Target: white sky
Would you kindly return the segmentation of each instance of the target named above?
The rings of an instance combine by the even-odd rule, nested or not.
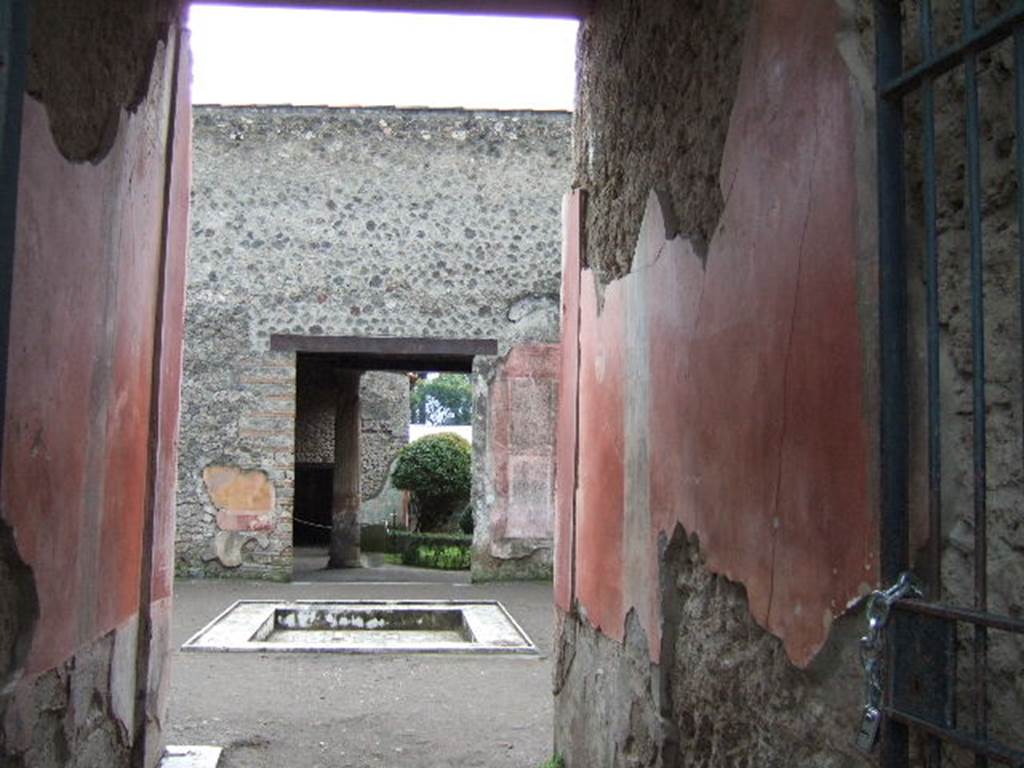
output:
[[[419,14],[252,8],[194,4],[189,11],[193,60],[193,104],[306,104],[344,106],[374,106],[379,105],[513,109],[573,109],[576,21]]]

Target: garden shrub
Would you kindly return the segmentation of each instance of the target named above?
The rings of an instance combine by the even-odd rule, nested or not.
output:
[[[408,551],[402,560],[403,564],[431,568],[450,570],[469,570],[471,562],[471,556],[468,549],[456,546],[437,547],[433,546],[420,546],[413,550]]]
[[[405,446],[399,453],[392,476],[392,483],[396,488],[411,492],[411,499],[419,530],[432,531],[442,527],[469,501],[471,482],[471,447],[467,441],[453,433],[441,433],[423,437]]]
[[[420,547],[428,547],[437,548],[454,547],[462,549],[468,552],[472,544],[472,537],[456,533],[451,534],[414,532],[393,529],[388,531],[387,544],[387,551],[400,555],[404,559],[415,558],[416,550]]]

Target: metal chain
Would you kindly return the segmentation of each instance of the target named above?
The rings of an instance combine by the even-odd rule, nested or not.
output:
[[[911,573],[903,572],[895,584],[885,590],[877,590],[870,595],[867,606],[868,632],[860,639],[860,657],[865,680],[864,707],[860,728],[857,735],[857,745],[863,752],[870,752],[877,741],[883,703],[883,670],[884,634],[893,604],[906,597],[919,597],[922,593]]]
[[[332,526],[317,523],[299,518],[292,515],[293,522],[296,522],[300,524],[329,531],[332,530]]]

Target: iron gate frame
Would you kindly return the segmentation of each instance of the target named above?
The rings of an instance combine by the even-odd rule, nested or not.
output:
[[[921,63],[904,69],[902,13],[906,0],[875,0],[879,259],[880,448],[881,512],[880,551],[881,579],[888,585],[911,568],[909,546],[910,395],[908,381],[908,256],[906,229],[904,108],[908,95],[920,95],[923,166],[924,251],[926,282],[929,558],[925,582],[932,597],[941,595],[940,557],[941,537],[941,437],[939,383],[938,256],[934,80],[955,68],[963,67],[966,120],[967,223],[970,233],[970,278],[972,354],[974,578],[974,605],[963,608],[934,600],[901,599],[892,606],[911,624],[937,621],[952,628],[959,622],[973,626],[973,728],[959,728],[952,714],[947,718],[924,717],[898,705],[893,659],[907,638],[892,632],[887,644],[887,674],[880,755],[883,768],[907,768],[911,730],[925,734],[929,768],[941,765],[943,743],[950,743],[975,754],[975,768],[984,768],[992,762],[1024,768],[1024,747],[1011,746],[989,738],[988,663],[988,633],[990,629],[1024,635],[1024,621],[988,611],[987,559],[985,347],[983,292],[984,261],[977,54],[1013,37],[1014,54],[1017,206],[1020,320],[1024,329],[1024,40],[1024,0],[1017,0],[1008,10],[979,26],[974,0],[961,0],[962,35],[958,45],[935,51],[931,0],[918,0]],[[951,697],[956,690],[955,648],[942,671]]]

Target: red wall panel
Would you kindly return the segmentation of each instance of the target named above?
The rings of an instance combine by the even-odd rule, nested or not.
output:
[[[606,285],[599,303],[595,275],[585,270],[580,288],[578,493],[576,499],[576,595],[589,620],[613,638],[621,638],[627,611],[636,608],[656,660],[660,646],[659,536],[671,535],[677,523],[699,538],[709,569],[745,585],[753,618],[782,639],[793,662],[806,665],[826,640],[831,621],[877,580],[877,526],[871,470],[876,457],[867,337],[863,318],[862,275],[853,80],[837,48],[838,14],[835,6],[798,0],[765,0],[752,15],[721,173],[727,204],[705,255],[686,239],[666,235],[661,200],[651,194],[630,275]],[[559,606],[565,609],[564,585],[559,585]]]
[[[139,610],[143,533],[147,504],[154,333],[163,242],[166,133],[168,126],[164,78],[154,77],[152,92],[134,114],[123,113],[117,139],[108,154],[96,164],[67,162],[53,142],[45,107],[29,97],[25,100],[12,304],[3,493],[3,513],[14,528],[20,551],[32,568],[39,597],[40,615],[25,673],[32,674],[57,666],[80,648],[132,618]],[[157,57],[156,70],[170,66],[166,51]]]

